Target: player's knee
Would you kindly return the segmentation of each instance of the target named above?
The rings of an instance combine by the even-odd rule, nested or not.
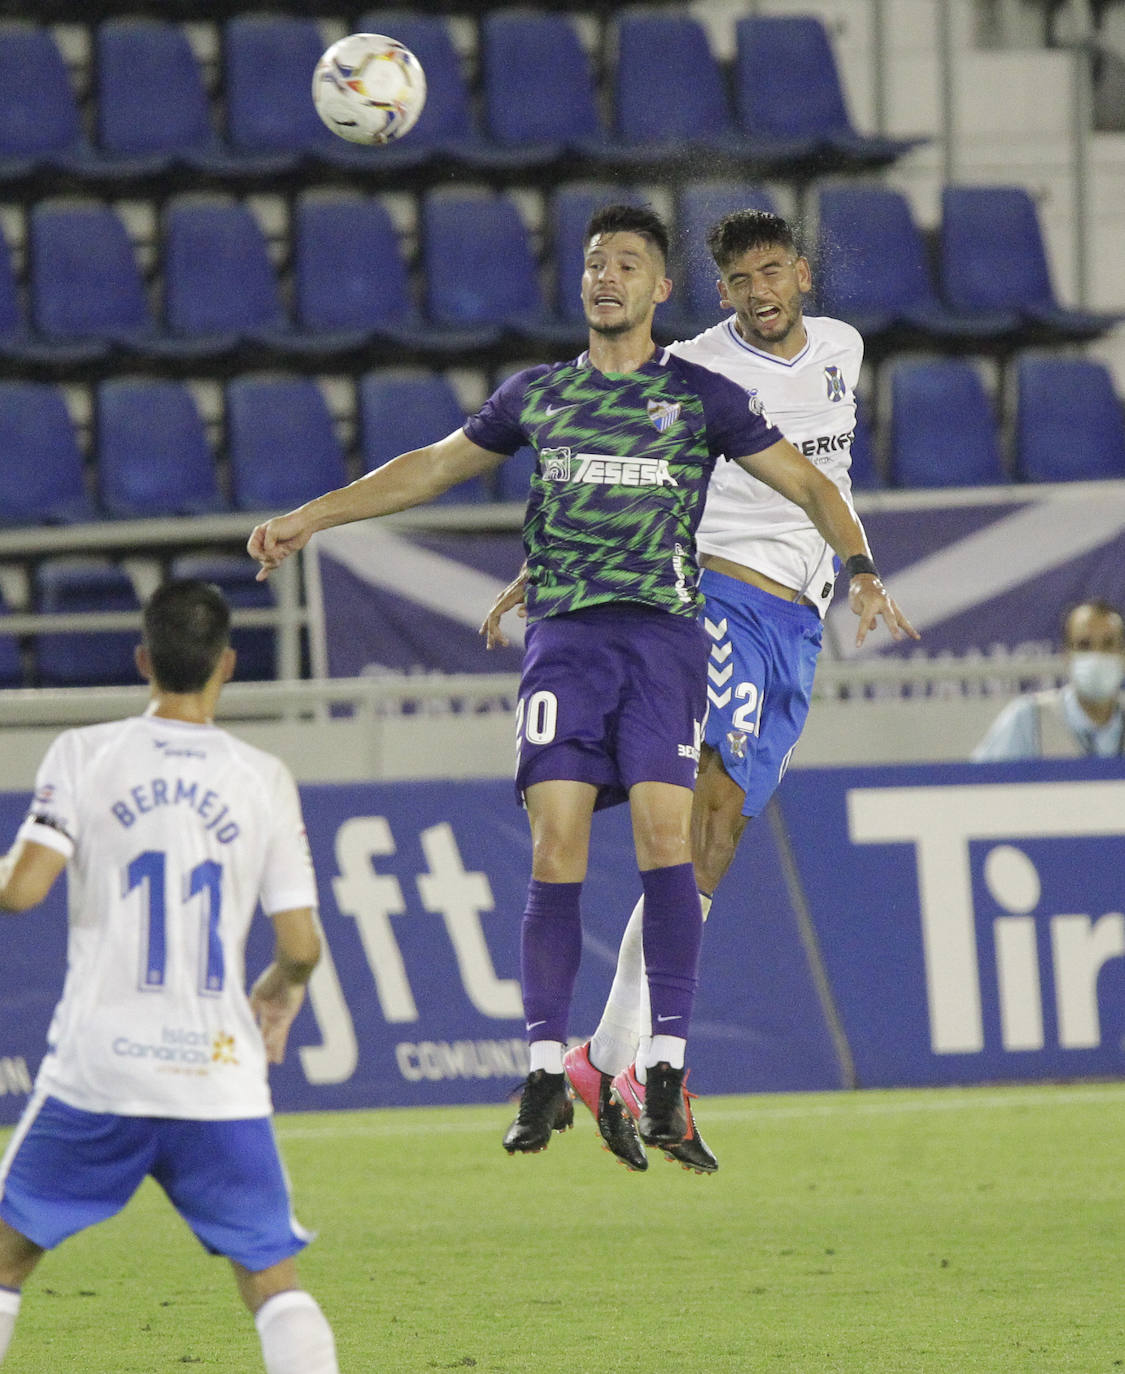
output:
[[[585,874],[586,858],[586,846],[575,842],[573,838],[550,830],[534,837],[532,848],[532,877],[541,882],[570,882],[581,881]]]
[[[643,870],[672,866],[690,861],[691,845],[688,827],[679,821],[671,822],[652,821],[634,826],[634,835],[639,868]]]

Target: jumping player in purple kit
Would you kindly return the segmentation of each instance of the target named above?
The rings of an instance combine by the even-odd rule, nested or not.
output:
[[[712,479],[697,534],[704,627],[711,643],[708,714],[693,804],[693,860],[705,917],[749,819],[760,814],[778,785],[805,723],[821,639],[821,621],[835,589],[834,553],[805,511],[732,464],[724,464]],[[711,228],[707,239],[716,265],[720,303],[731,312],[720,324],[670,350],[738,382],[793,442],[850,498],[849,464],[863,346],[859,334],[843,321],[803,315],[803,300],[811,285],[810,271],[787,222],[773,214],[745,209],[728,215]],[[631,1121],[643,1111],[651,1023],[644,966],[642,898],[628,919],[606,1008],[591,1040],[568,1051],[563,1064],[572,1088],[594,1115],[604,1145],[632,1170],[646,1167],[646,1155]],[[719,1163],[699,1134],[685,1090],[686,1137],[663,1150],[666,1157],[701,1174],[715,1172]],[[525,572],[498,596],[481,628],[489,647],[507,642],[500,628],[501,615],[524,600]],[[852,581],[848,597],[859,618],[858,641],[874,626],[865,604],[872,580],[863,574]],[[897,618],[885,617],[892,636],[917,634],[896,608]]]
[[[521,976],[530,1062],[516,1118],[502,1140],[508,1153],[539,1151],[574,1119],[563,1066],[569,1008],[581,954],[580,899],[594,810],[628,800],[644,898],[643,946],[654,1027],[638,1131],[645,1144],[662,1147],[682,1141],[688,1129],[682,1083],[702,929],[701,908],[691,861],[692,792],[706,708],[707,638],[699,624],[695,535],[712,469],[727,458],[802,508],[836,554],[857,569],[864,617],[897,623],[898,613],[875,575],[863,531],[837,487],[760,415],[740,386],[653,343],[652,314],[672,289],[664,270],[669,238],[663,222],[648,208],[606,206],[593,216],[585,234],[581,295],[590,332],[588,350],[571,362],[527,368],[506,380],[462,429],[255,529],[247,545],[264,577],[319,530],[420,505],[459,482],[492,469],[527,443],[539,452],[524,524],[529,630],[518,704],[517,791],[529,814],[533,868],[521,930]]]

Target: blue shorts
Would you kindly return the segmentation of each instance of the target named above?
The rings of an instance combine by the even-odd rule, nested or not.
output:
[[[596,809],[626,801],[630,787],[642,781],[668,782],[691,789],[694,785],[706,705],[705,669],[709,644],[697,620],[645,607],[617,604],[545,618],[529,626],[517,713],[516,795],[521,803],[528,786],[541,781],[564,779],[586,782],[598,788]]]
[[[94,1114],[74,1108],[52,1097],[34,1094],[0,1163],[0,1219],[45,1250],[52,1248],[84,1228],[112,1217],[124,1207],[146,1176],[152,1175],[208,1252],[232,1259],[255,1273],[298,1253],[311,1239],[292,1215],[288,1188],[269,1118],[207,1121]]]
[[[699,584],[706,601],[701,619],[711,651],[708,667],[708,714],[705,733],[706,744],[719,752],[726,772],[746,794],[741,814],[753,818],[763,810],[783,776],[807,718],[822,635],[822,621],[813,606],[785,601],[749,584],[705,568]]]

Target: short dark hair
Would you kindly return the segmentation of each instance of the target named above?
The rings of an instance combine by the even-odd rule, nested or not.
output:
[[[224,649],[229,646],[231,614],[228,604],[218,586],[196,579],[167,581],[155,591],[145,605],[143,613],[143,639],[151,660],[153,673],[157,686],[169,692],[187,694],[201,691],[210,678]]]
[[[737,258],[748,251],[780,245],[797,256],[799,252],[792,228],[786,220],[771,212],[755,209],[743,209],[728,214],[711,227],[706,236],[707,245],[721,274]]]
[[[1063,611],[1060,624],[1060,642],[1065,646],[1069,637],[1069,623],[1072,616],[1078,609],[1087,608],[1099,615],[1115,617],[1125,625],[1125,617],[1120,609],[1104,598],[1098,597],[1089,597],[1072,602]]]
[[[583,240],[583,247],[587,248],[593,238],[599,235],[626,232],[636,233],[650,242],[658,251],[663,261],[667,259],[670,243],[669,231],[661,217],[649,206],[640,206],[614,203],[604,205],[595,210],[588,222]]]

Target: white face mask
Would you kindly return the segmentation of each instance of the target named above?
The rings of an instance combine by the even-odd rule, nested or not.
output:
[[[1071,655],[1069,665],[1069,677],[1081,699],[1098,703],[1107,702],[1116,696],[1125,676],[1125,657],[1118,653],[1098,652],[1079,652]]]

